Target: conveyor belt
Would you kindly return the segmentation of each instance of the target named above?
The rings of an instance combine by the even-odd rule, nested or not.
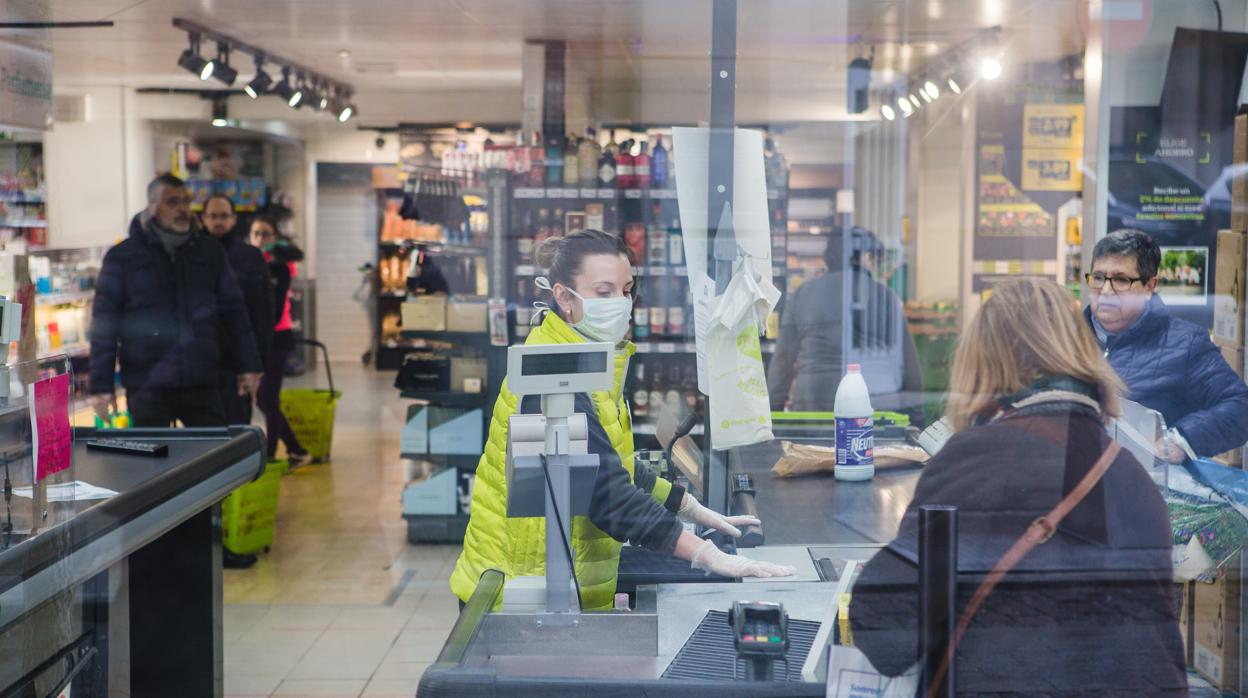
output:
[[[745,675],[744,665],[738,660],[734,645],[733,632],[726,612],[714,610],[708,612],[701,622],[664,673],[663,678],[707,681],[743,679]],[[784,682],[801,682],[802,666],[813,644],[819,628],[818,622],[790,618],[788,622],[789,646],[785,661],[776,662],[773,680]]]

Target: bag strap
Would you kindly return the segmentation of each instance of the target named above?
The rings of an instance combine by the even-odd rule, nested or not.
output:
[[[953,659],[957,647],[970,623],[986,599],[1007,574],[1027,555],[1036,547],[1051,539],[1061,522],[1074,508],[1080,504],[1102,478],[1119,453],[1120,445],[1113,440],[1097,461],[1076,486],[1047,514],[1034,520],[1020,537],[998,561],[973,595],[960,617],[951,643],[929,685],[927,692],[928,698],[934,698],[936,689],[944,678]]]

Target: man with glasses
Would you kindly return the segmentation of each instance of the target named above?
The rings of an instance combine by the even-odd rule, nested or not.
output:
[[[222,246],[202,233],[190,210],[190,194],[181,179],[163,174],[148,185],[148,207],[131,221],[129,237],[106,253],[97,281],[90,335],[90,376],[93,409],[104,418],[114,406],[114,372],[120,358],[121,379],[135,426],[166,427],[177,421],[188,427],[227,425],[217,386],[222,344],[228,344],[238,359],[240,390],[254,391],[262,365],[240,289]]]
[[[1095,245],[1091,272],[1085,275],[1089,304],[1084,313],[1111,365],[1126,385],[1128,398],[1163,414],[1170,432],[1167,457],[1173,462],[1181,462],[1185,456],[1213,456],[1241,446],[1248,440],[1248,387],[1226,362],[1204,328],[1169,315],[1164,303],[1155,293],[1162,252],[1152,237],[1138,230],[1122,229],[1109,234]]]
[[[247,230],[238,230],[238,219],[232,200],[223,193],[215,193],[205,201],[202,216],[205,230],[225,248],[229,263],[235,273],[244,301],[262,364],[272,338],[275,314],[273,284],[263,252],[247,242]],[[233,350],[231,341],[224,341],[221,347],[222,361],[218,376],[218,387],[228,424],[250,424],[252,417],[252,402],[255,390],[239,389],[240,359]],[[224,324],[222,330],[223,339],[229,339]]]

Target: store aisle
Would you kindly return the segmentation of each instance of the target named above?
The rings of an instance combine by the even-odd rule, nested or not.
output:
[[[399,497],[406,475],[398,453],[404,406],[392,386],[393,374],[376,372],[355,362],[333,364],[336,386],[344,392],[337,411],[332,463],[306,466],[283,477],[274,547],[250,570],[225,570],[224,596],[225,696],[412,696],[422,672],[435,658],[458,612],[447,581],[459,551],[458,546],[410,546],[406,541]],[[324,385],[323,371],[288,382],[292,386]]]

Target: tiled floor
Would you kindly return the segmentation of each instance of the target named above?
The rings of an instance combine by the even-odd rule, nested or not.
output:
[[[394,375],[363,368],[359,363],[334,363],[334,379],[343,396],[337,408],[332,463],[302,468],[283,477],[274,546],[252,569],[225,571],[225,695],[232,696],[413,696],[422,672],[435,658],[458,612],[447,581],[459,551],[458,546],[414,546],[407,544],[399,499],[407,470],[399,457],[399,437],[405,406],[391,386]],[[295,386],[325,379],[321,373],[290,382]]]

